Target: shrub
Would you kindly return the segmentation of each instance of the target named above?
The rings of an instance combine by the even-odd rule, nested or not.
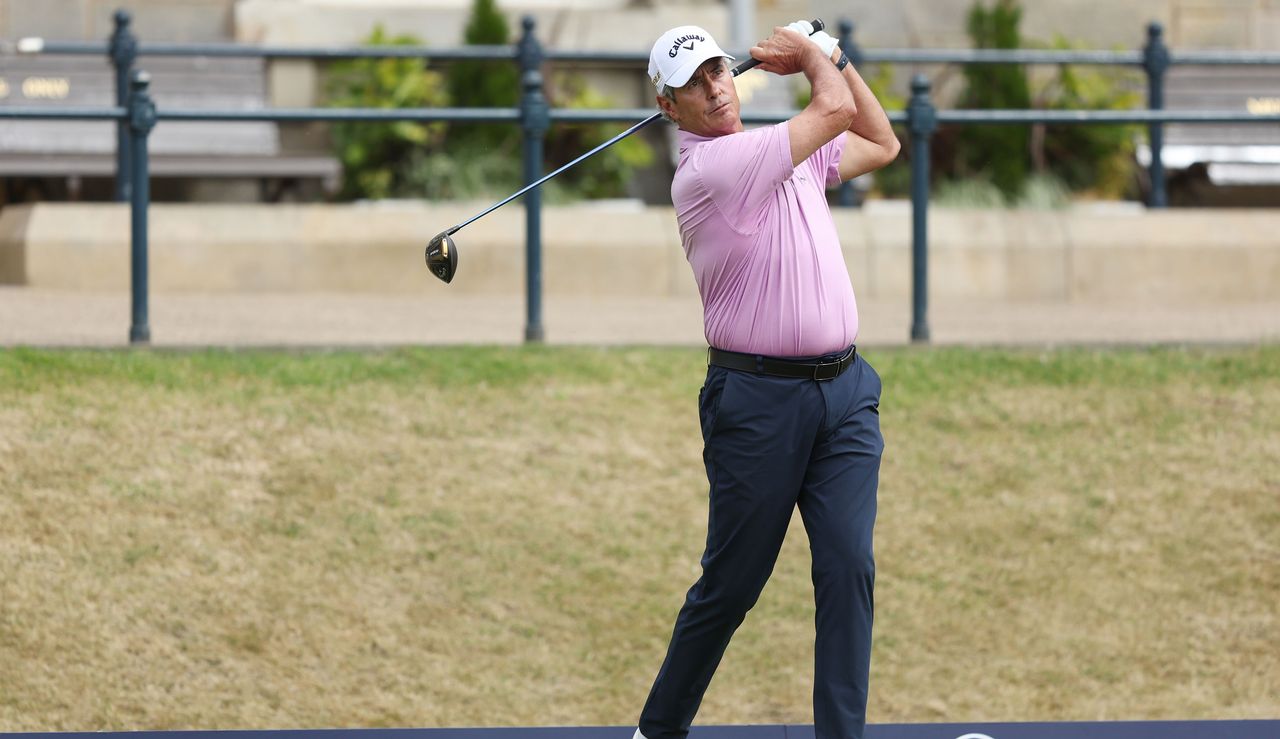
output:
[[[517,126],[491,124],[357,123],[335,124],[332,135],[345,175],[342,198],[418,197],[437,200],[486,197],[509,193],[522,185],[522,135]],[[362,59],[333,65],[326,86],[326,97],[334,107],[514,107],[519,99],[518,73],[510,61],[455,63],[446,78],[426,68],[426,59]],[[552,201],[623,196],[636,169],[652,163],[653,151],[640,136],[629,137],[572,169],[551,183],[548,196]],[[624,129],[617,124],[556,124],[549,129],[544,148],[544,171],[563,165]],[[467,43],[504,44],[510,41],[505,19],[490,0],[476,0],[466,32]],[[609,108],[607,99],[588,88],[578,76],[561,76],[547,97],[557,107]],[[421,40],[407,34],[390,38],[380,26],[364,42],[370,45],[421,45]]]
[[[1118,199],[1133,194],[1136,185],[1134,152],[1141,126],[1067,125],[1063,126],[1038,126],[1033,129],[1031,158],[1036,171],[1054,175],[1073,191],[1087,191],[1100,198]],[[1053,110],[1116,110],[1131,109],[1141,104],[1141,95],[1137,92],[1139,72],[1113,68],[1074,68],[1063,65],[1036,94],[1035,107]],[[1050,48],[1070,49],[1076,47],[1062,37],[1056,37]]]
[[[984,175],[1009,199],[1020,193],[1029,173],[1029,151],[1030,131],[1024,126],[990,125],[973,125],[963,131],[957,152],[957,174],[964,176]],[[970,64],[963,67],[966,87],[961,97],[961,107],[972,109],[1025,109],[1030,107],[1031,95],[1025,69],[1019,65]],[[996,0],[989,10],[980,0],[972,6],[968,18],[968,30],[973,46],[980,49],[1017,49],[1023,45],[1019,28],[1022,10],[1017,0]]]
[[[467,60],[454,63],[447,72],[448,87],[451,103],[454,107],[516,107],[520,96],[519,74],[516,65],[508,60]],[[520,132],[517,126],[505,124],[483,124],[471,125],[459,124],[451,127],[449,133],[449,145],[469,152],[491,147],[509,151],[520,147]],[[468,22],[464,30],[464,45],[507,45],[511,44],[510,31],[505,16],[498,10],[494,0],[474,0]]]
[[[551,194],[553,199],[596,198],[620,197],[627,194],[627,185],[637,169],[650,165],[653,160],[653,151],[640,133],[636,133],[572,168],[552,182],[563,180]],[[565,164],[625,130],[631,124],[559,124],[552,127],[545,142],[544,159],[548,171]],[[610,107],[610,101],[590,88],[577,75],[564,75],[557,78],[551,101],[556,107],[598,109]]]
[[[444,139],[444,124],[403,121],[388,123],[353,122],[335,124],[332,129],[335,146],[344,170],[344,180],[341,196],[345,198],[384,198],[404,195],[409,177],[407,163],[416,153],[439,146]],[[447,98],[440,75],[426,69],[426,60],[418,58],[402,59],[357,59],[332,65],[326,85],[326,98],[333,107],[389,108],[433,107],[446,105]],[[368,45],[421,45],[421,40],[409,35],[389,37],[379,25],[364,42]]]
[[[1040,207],[1064,203],[1071,192],[1085,191],[1102,198],[1119,198],[1131,193],[1135,184],[1133,153],[1138,130],[1133,126],[1067,125],[1003,126],[974,125],[941,131],[935,142],[935,160],[941,180],[976,179],[997,187],[1007,202]],[[1020,65],[967,65],[964,70],[966,84],[959,106],[972,109],[1016,109],[1073,110],[1130,109],[1138,102],[1132,71],[1111,69],[1081,69],[1063,65],[1033,82]],[[1026,44],[1020,33],[1021,9],[1019,0],[995,0],[990,9],[978,0],[969,13],[969,32],[975,48],[1022,49]],[[1047,48],[1070,49],[1076,46],[1057,36]],[[948,189],[949,198],[966,190]]]
[[[523,185],[523,138],[518,126],[486,124],[470,125],[454,125],[448,131],[448,152],[423,155],[414,163],[416,183],[425,197],[470,197],[511,192]],[[639,136],[632,136],[578,165],[543,187],[548,200],[565,201],[574,199],[616,197],[626,194],[627,185],[637,168],[649,165],[653,157],[651,149]],[[521,92],[517,66],[506,60],[456,63],[448,73],[452,104],[459,107],[517,107]],[[549,128],[544,144],[544,172],[560,167],[621,131],[619,124],[555,124]],[[465,35],[466,44],[510,44],[510,31],[505,17],[491,0],[474,0]],[[609,101],[589,88],[577,75],[562,75],[543,88],[551,107],[606,108]]]

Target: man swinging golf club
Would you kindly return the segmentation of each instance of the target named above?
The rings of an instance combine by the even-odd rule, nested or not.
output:
[[[900,147],[882,108],[831,36],[800,21],[775,32],[749,51],[763,70],[781,75],[803,73],[812,87],[811,103],[788,122],[744,132],[727,55],[706,30],[689,25],[668,30],[653,46],[648,70],[662,113],[679,127],[679,160],[671,190],[681,235],[703,302],[710,363],[699,403],[710,511],[701,578],[691,587],[676,620],[669,648],[640,716],[636,739],[685,738],[705,692],[733,633],[757,599],[772,570],[795,506],[799,507],[810,541],[817,614],[814,713],[817,739],[856,739],[863,736],[870,664],[874,573],[872,538],[882,440],[878,419],[880,377],[854,350],[860,318],[824,187],[882,167],[894,159]]]

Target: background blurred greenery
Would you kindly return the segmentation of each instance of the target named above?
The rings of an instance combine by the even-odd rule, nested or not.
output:
[[[935,135],[932,150],[933,193],[940,204],[967,207],[1063,207],[1074,199],[1125,199],[1140,195],[1134,149],[1143,129],[1135,126],[1064,125],[942,127]],[[515,124],[456,124],[403,122],[382,124],[339,124],[334,127],[334,144],[346,171],[342,199],[405,197],[436,199],[486,198],[508,193],[522,186],[522,132]],[[325,89],[330,105],[352,107],[515,107],[519,100],[519,72],[510,61],[460,61],[434,72],[423,59],[354,60],[332,65]],[[964,82],[954,105],[968,109],[1105,110],[1140,106],[1141,71],[1109,67],[1025,67],[1021,65],[968,65],[958,70]],[[627,196],[635,173],[654,162],[654,152],[642,136],[630,137],[568,171],[545,186],[545,197],[552,202]],[[974,49],[1077,48],[1077,44],[1059,35],[1047,42],[1026,39],[1021,32],[1021,0],[975,0],[966,23]],[[559,167],[624,129],[621,124],[557,124],[549,129],[544,146],[544,172]],[[580,73],[548,73],[543,91],[550,105],[559,108],[607,108],[614,102],[588,86]],[[493,0],[474,0],[463,42],[470,45],[510,45],[513,40],[510,27]],[[864,68],[868,83],[888,110],[901,110],[907,103],[891,64]],[[883,197],[908,196],[910,151],[906,147],[896,163],[876,173],[873,194]],[[413,36],[389,36],[379,27],[365,41],[371,45],[421,45]],[[799,106],[807,104],[807,89],[796,98]]]
[[[418,123],[407,122],[391,124],[345,123],[334,126],[334,144],[344,168],[343,199],[410,197],[436,200],[492,197],[510,192],[522,186],[522,130],[515,124]],[[405,108],[410,107],[516,107],[520,95],[518,68],[510,61],[458,61],[441,73],[428,69],[424,59],[361,60],[332,65],[326,86],[329,105],[343,107]],[[552,202],[625,196],[634,171],[653,162],[653,151],[640,137],[629,137],[572,169],[545,186],[545,196]],[[623,130],[620,124],[552,125],[545,139],[543,169],[550,172]],[[512,41],[507,21],[492,0],[474,0],[463,42],[469,45],[509,45]],[[612,101],[588,88],[579,75],[565,73],[548,76],[544,91],[550,105],[559,108],[608,108]],[[407,35],[390,37],[379,27],[364,41],[368,45],[423,45],[421,39]]]
[[[935,198],[940,204],[967,207],[992,207],[1002,205],[1043,208],[1063,207],[1073,199],[1135,199],[1139,194],[1135,148],[1144,129],[1139,126],[1080,125],[990,126],[944,126],[935,135],[931,160]],[[1105,110],[1132,109],[1141,105],[1142,72],[1125,68],[1060,66],[1029,69],[1021,65],[967,65],[961,69],[964,84],[955,106],[967,109]],[[1081,47],[1060,35],[1047,42],[1024,38],[1021,31],[1022,5],[1018,0],[976,0],[968,16],[968,31],[973,48],[992,49],[1044,48],[1063,50]],[[884,197],[907,197],[909,185],[909,151],[906,147],[897,162],[876,174],[875,191]],[[905,108],[905,100],[894,93],[895,76],[889,65],[883,65],[866,79],[887,109]]]

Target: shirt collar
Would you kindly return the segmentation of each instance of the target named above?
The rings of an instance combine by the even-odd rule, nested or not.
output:
[[[679,151],[682,155],[696,146],[704,142],[712,140],[713,137],[702,136],[687,131],[683,129],[677,129],[677,139]]]

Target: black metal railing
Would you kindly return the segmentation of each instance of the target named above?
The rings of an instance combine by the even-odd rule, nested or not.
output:
[[[349,48],[272,47],[229,44],[143,44],[132,34],[130,14],[117,10],[114,30],[107,43],[63,42],[24,39],[15,44],[0,44],[0,52],[108,55],[115,70],[117,106],[100,108],[0,107],[0,119],[112,120],[117,122],[115,197],[131,203],[131,344],[149,343],[147,212],[149,204],[148,135],[162,121],[418,121],[431,122],[520,123],[524,137],[523,170],[526,184],[541,177],[543,139],[552,123],[634,122],[652,115],[652,109],[569,110],[550,108],[542,92],[542,68],[544,61],[640,65],[648,58],[642,52],[548,51],[537,40],[532,17],[522,19],[522,35],[515,46],[475,46],[451,49],[400,46]],[[157,108],[149,93],[150,76],[134,68],[140,56],[188,56],[325,59],[376,58],[429,58],[436,61],[467,60],[510,60],[520,68],[521,99],[518,108],[338,109],[189,110]],[[911,164],[913,298],[912,341],[928,341],[928,212],[931,140],[939,125],[994,124],[1146,124],[1150,137],[1150,208],[1165,208],[1167,203],[1162,155],[1164,125],[1226,123],[1280,124],[1280,114],[1233,111],[1164,111],[1165,76],[1172,65],[1280,65],[1280,53],[1214,52],[1174,53],[1165,46],[1161,25],[1150,23],[1142,51],[940,50],[863,50],[853,41],[853,23],[842,21],[839,28],[841,46],[855,63],[1109,65],[1142,68],[1148,77],[1148,109],[1124,111],[938,110],[932,100],[930,79],[920,74],[913,79],[907,109],[889,113],[890,121],[907,127]],[[542,341],[541,200],[538,188],[526,194],[526,341]],[[744,123],[776,123],[790,118],[793,113],[744,113]],[[844,189],[840,201],[852,205],[852,191]]]
[[[912,220],[912,320],[910,332],[912,342],[927,342],[930,337],[928,318],[928,205],[932,137],[940,124],[990,124],[1022,125],[1037,124],[1144,124],[1156,126],[1173,123],[1196,124],[1235,123],[1280,124],[1280,114],[1261,115],[1236,111],[1048,111],[1022,110],[985,111],[973,110],[937,110],[931,99],[931,82],[923,75],[917,75],[911,82],[912,93],[905,114],[889,116],[896,122],[906,122],[910,139]],[[1160,160],[1153,143],[1153,165]]]

